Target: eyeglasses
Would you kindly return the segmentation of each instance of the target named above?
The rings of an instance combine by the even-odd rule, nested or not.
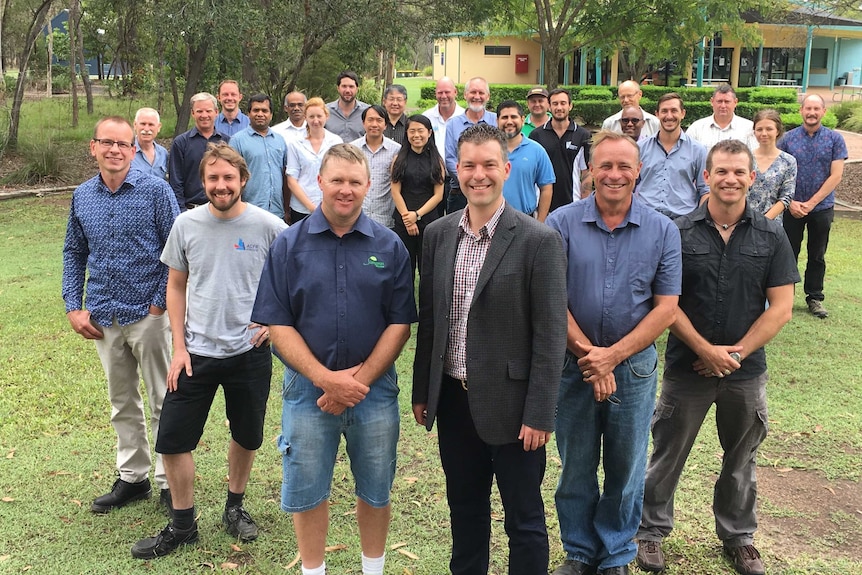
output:
[[[634,125],[638,124],[644,120],[637,118],[621,118],[620,120],[621,124],[634,124]]]
[[[287,106],[289,108],[300,108],[304,107],[305,104],[303,103],[288,103]]]
[[[116,141],[111,139],[98,138],[94,138],[93,141],[97,142],[103,149],[110,150],[115,144],[121,150],[127,151],[133,148],[134,144],[131,142],[120,141]]]
[[[407,100],[403,97],[391,96],[386,98],[386,102],[395,103],[405,103],[406,101]]]

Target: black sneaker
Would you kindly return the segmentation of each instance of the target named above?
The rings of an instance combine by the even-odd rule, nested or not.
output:
[[[151,494],[151,488],[150,481],[147,479],[137,483],[130,483],[117,478],[110,492],[95,499],[91,506],[92,513],[107,513],[116,508],[122,507],[132,502],[150,498]]]
[[[258,536],[259,531],[256,524],[247,511],[240,505],[225,508],[222,519],[228,533],[238,538],[243,541],[254,541]]]
[[[165,511],[169,518],[171,517],[173,512],[172,499],[170,489],[161,489],[160,491],[159,504]]]
[[[173,524],[169,523],[157,536],[140,540],[131,549],[131,553],[134,558],[143,559],[151,559],[161,557],[169,554],[175,550],[181,545],[185,545],[197,543],[198,539],[198,531],[197,522],[195,522],[190,529],[184,531],[174,528]]]

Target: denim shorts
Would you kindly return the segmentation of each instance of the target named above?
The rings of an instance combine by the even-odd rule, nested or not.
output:
[[[341,436],[345,437],[347,451],[356,486],[355,495],[372,507],[379,508],[388,505],[396,467],[396,450],[400,428],[397,376],[394,365],[371,385],[369,393],[360,403],[336,416],[322,411],[316,403],[323,392],[306,377],[286,366],[283,387],[282,435],[277,440],[283,459],[282,510],[293,513],[311,510],[329,498],[335,463]]]

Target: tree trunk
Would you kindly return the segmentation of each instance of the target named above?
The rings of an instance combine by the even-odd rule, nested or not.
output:
[[[174,137],[175,137],[187,130],[190,117],[190,98],[198,92],[198,86],[202,77],[206,58],[208,50],[208,39],[203,38],[197,46],[188,46],[186,84],[182,100],[177,111],[177,119]]]
[[[47,36],[47,65],[46,88],[46,97],[51,99],[53,91],[52,81],[53,65],[53,30],[49,23],[48,29],[49,28]]]
[[[83,34],[81,30],[81,15],[79,12],[76,24],[76,32],[78,39],[77,45],[78,55],[78,60],[80,63],[81,76],[85,91],[87,114],[94,115],[94,105],[92,87],[89,74],[89,68],[84,57],[83,48]],[[79,2],[80,0],[75,0]]]
[[[70,5],[67,30],[70,44],[69,57],[69,68],[72,114],[71,127],[77,127],[79,123],[79,104],[78,100],[76,60],[77,56],[77,43],[76,24],[80,7],[79,0],[71,0]]]
[[[35,47],[35,40],[44,24],[53,0],[43,0],[34,14],[28,30],[24,47],[19,57],[19,71],[10,118],[8,145],[9,149],[16,149],[18,141],[18,132],[20,124],[20,115],[27,75],[27,68]]]

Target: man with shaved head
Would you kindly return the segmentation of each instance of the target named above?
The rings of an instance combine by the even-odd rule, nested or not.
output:
[[[620,120],[621,131],[623,135],[630,136],[636,143],[642,138],[648,137],[643,134],[644,123],[644,113],[639,106],[628,106],[623,108]]]
[[[441,157],[445,162],[446,124],[452,118],[464,114],[465,109],[458,104],[457,100],[458,90],[451,78],[444,76],[437,81],[435,91],[436,105],[423,113],[432,123],[436,147]],[[448,199],[450,188],[450,178],[455,177],[447,172],[444,185],[444,197],[438,206],[437,210],[440,216],[444,214]]]
[[[629,106],[635,106],[641,109],[644,121],[641,134],[642,136],[647,137],[658,133],[660,129],[660,123],[657,117],[647,112],[640,107],[639,103],[643,94],[638,83],[632,80],[628,80],[621,83],[618,88],[618,97],[622,110]],[[602,125],[602,130],[608,130],[620,133],[624,133],[620,122],[623,112],[621,111],[605,119]]]

